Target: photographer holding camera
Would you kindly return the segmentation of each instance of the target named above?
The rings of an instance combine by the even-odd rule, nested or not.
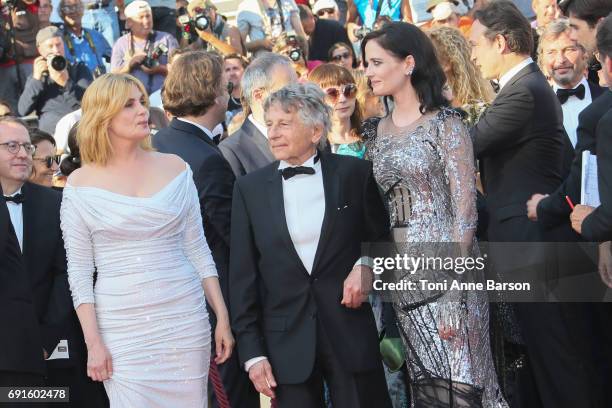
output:
[[[242,55],[246,55],[246,50],[243,44],[240,32],[237,27],[228,24],[224,16],[218,14],[217,8],[211,0],[191,0],[186,10],[179,10],[179,20],[182,35],[181,46],[185,42],[188,44],[190,49],[197,50],[201,49],[206,50],[214,49],[224,55],[238,54]]]
[[[0,0],[0,79],[0,98],[6,100],[10,105],[13,111],[17,111],[17,102],[25,84],[26,79],[32,72],[32,64],[37,54],[35,38],[39,28],[39,21],[36,0]]]
[[[137,0],[132,2],[125,8],[124,13],[126,17],[126,26],[131,31],[119,38],[113,47],[111,61],[111,73],[128,73],[134,76],[143,83],[148,93],[150,94],[161,88],[167,72],[167,54],[173,49],[178,47],[178,43],[174,37],[165,32],[153,30],[153,20],[151,8],[148,3],[142,0]]]
[[[56,26],[48,26],[39,31],[36,36],[36,45],[40,56],[34,60],[33,71],[32,75],[27,79],[24,90],[18,101],[18,113],[23,116],[35,111],[39,118],[39,128],[45,132],[53,134],[57,123],[63,116],[75,110],[79,109],[82,96],[92,80],[92,75],[84,64],[69,65],[65,57],[65,50],[61,32]]]

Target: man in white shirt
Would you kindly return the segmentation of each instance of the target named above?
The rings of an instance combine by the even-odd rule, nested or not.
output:
[[[539,45],[540,65],[549,78],[562,106],[564,127],[574,148],[576,147],[577,139],[576,131],[578,124],[578,115],[596,98],[602,94],[605,89],[596,84],[589,82],[585,76],[585,72],[587,68],[587,57],[584,47],[571,37],[571,28],[567,20],[559,19],[549,24],[541,35]]]
[[[251,112],[238,130],[225,139],[219,146],[221,151],[231,166],[236,176],[247,174],[272,162],[274,158],[268,144],[267,135],[264,119],[263,104],[268,95],[288,84],[297,82],[297,76],[288,58],[279,54],[265,53],[253,61],[245,70],[241,80],[243,96],[247,103],[248,111]]]
[[[334,408],[375,407],[391,407],[378,346],[377,333],[370,305],[366,301],[372,282],[372,269],[361,262],[361,244],[379,241],[388,234],[388,216],[374,179],[370,162],[344,156],[322,153],[331,124],[330,111],[325,102],[323,92],[313,83],[289,85],[270,95],[264,106],[271,150],[278,161],[238,179],[234,188],[231,225],[230,296],[232,327],[235,331],[240,362],[258,391],[276,400],[277,407],[306,408],[323,406],[323,381],[327,382]]]

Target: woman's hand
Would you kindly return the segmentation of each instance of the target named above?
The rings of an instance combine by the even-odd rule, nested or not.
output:
[[[88,346],[87,374],[93,381],[103,381],[111,378],[113,373],[112,360],[110,353],[102,341],[100,340]]]
[[[221,364],[228,360],[232,353],[235,342],[234,338],[232,334],[229,322],[226,318],[218,321],[215,330],[215,334],[216,354],[215,361],[217,364]]]

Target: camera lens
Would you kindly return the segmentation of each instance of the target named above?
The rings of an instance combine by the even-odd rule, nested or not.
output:
[[[202,31],[207,29],[210,25],[210,21],[208,17],[207,16],[203,14],[199,14],[194,18],[196,28]]]
[[[51,58],[49,63],[52,68],[56,71],[62,71],[66,68],[67,64],[67,60],[62,56],[60,55],[56,55]]]
[[[289,57],[292,61],[296,62],[300,60],[301,56],[301,51],[297,49],[295,49],[289,52]]]

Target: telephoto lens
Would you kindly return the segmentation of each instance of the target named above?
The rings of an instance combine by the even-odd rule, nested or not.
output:
[[[48,65],[56,71],[63,71],[67,66],[67,61],[63,56],[59,55],[52,55],[47,57],[47,61]]]

